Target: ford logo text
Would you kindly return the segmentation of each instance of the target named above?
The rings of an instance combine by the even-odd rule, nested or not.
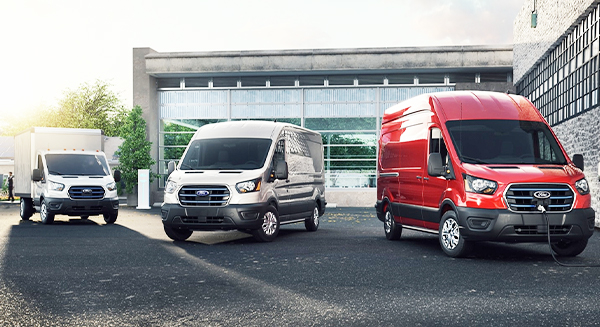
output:
[[[538,191],[534,192],[533,196],[538,199],[546,199],[550,198],[551,194],[549,191]]]
[[[210,194],[210,192],[205,190],[198,190],[200,191],[196,191],[196,196],[202,197],[206,196]]]

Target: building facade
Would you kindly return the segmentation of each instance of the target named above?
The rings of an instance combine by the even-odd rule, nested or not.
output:
[[[514,81],[518,93],[527,97],[534,103],[549,123],[570,156],[577,153],[583,154],[585,162],[585,174],[590,186],[592,197],[592,206],[596,212],[600,212],[600,192],[599,183],[600,159],[599,153],[600,147],[600,94],[599,53],[600,31],[600,0],[526,0],[514,23]],[[600,218],[597,214],[595,226],[600,226]]]
[[[152,185],[153,201],[161,201],[168,161],[178,161],[196,129],[206,124],[235,120],[274,120],[288,122],[320,132],[323,138],[328,202],[344,206],[372,206],[375,202],[377,143],[383,111],[396,103],[423,93],[470,89],[514,92],[512,72],[512,46],[472,46],[468,47],[400,48],[215,52],[160,53],[148,48],[133,49],[134,105],[141,105],[147,123],[149,139],[153,143],[152,156],[158,163],[153,169],[162,177]]]

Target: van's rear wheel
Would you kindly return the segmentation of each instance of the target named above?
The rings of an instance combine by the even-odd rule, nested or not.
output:
[[[554,252],[555,253],[560,256],[572,257],[578,255],[585,250],[589,239],[584,239],[584,240],[568,242],[564,241],[565,242],[551,243],[551,247]]]
[[[460,233],[460,229],[457,217],[455,211],[447,211],[442,217],[439,227],[439,241],[443,251],[450,257],[462,257],[466,255],[471,251],[472,243],[465,241]]]
[[[391,206],[388,205],[385,212],[384,223],[384,230],[387,240],[397,240],[401,238],[402,226],[396,222],[395,222],[393,214],[391,210]]]
[[[316,204],[312,215],[310,219],[305,220],[305,228],[309,231],[315,231],[318,229],[319,225],[319,208],[318,204]]]
[[[30,219],[34,212],[33,203],[32,205],[32,200],[28,198],[20,198],[20,217],[24,220],[28,220]]]
[[[190,237],[193,232],[191,230],[185,229],[178,229],[170,227],[165,225],[164,230],[168,237],[175,241],[184,241]]]
[[[268,206],[262,218],[262,224],[260,228],[252,231],[252,233],[255,239],[262,242],[269,242],[274,240],[278,234],[280,227],[279,217],[276,209],[272,206]]]
[[[52,224],[54,220],[55,216],[55,214],[50,212],[49,209],[49,205],[46,199],[44,199],[41,204],[40,209],[40,214],[41,222],[44,224]]]

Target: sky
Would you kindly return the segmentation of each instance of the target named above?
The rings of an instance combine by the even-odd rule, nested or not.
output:
[[[137,47],[148,47],[160,52],[180,52],[391,47],[470,45],[512,45],[513,22],[526,0],[235,0],[112,0],[92,1],[70,0],[0,0],[0,118],[31,114],[37,109],[55,107],[66,91],[75,90],[85,83],[93,84],[96,80],[107,81],[126,107],[132,107],[132,50]]]

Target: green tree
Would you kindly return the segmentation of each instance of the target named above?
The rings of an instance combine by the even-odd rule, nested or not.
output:
[[[116,153],[119,157],[119,166],[117,167],[121,172],[122,180],[124,181],[126,192],[131,194],[137,184],[138,174],[138,169],[148,169],[157,162],[150,155],[151,146],[152,142],[146,140],[146,122],[142,116],[142,107],[136,106],[131,111],[125,120],[120,135],[123,139],[123,142]],[[150,183],[158,176],[150,171]]]
[[[102,81],[98,80],[93,84],[84,83],[77,90],[70,90],[66,92],[64,98],[60,100],[58,108],[55,112],[58,121],[53,122],[57,127],[78,128],[86,128],[99,129],[103,130],[105,135],[110,136],[117,136],[128,113],[120,103],[118,96],[110,89],[110,85]]]
[[[110,88],[110,84],[99,80],[92,84],[84,83],[74,90],[67,90],[56,108],[37,108],[32,115],[18,115],[11,119],[9,125],[3,127],[1,133],[8,136],[14,135],[33,126],[44,127],[83,128],[100,129],[108,136],[117,136],[130,110],[123,107],[119,98]]]

